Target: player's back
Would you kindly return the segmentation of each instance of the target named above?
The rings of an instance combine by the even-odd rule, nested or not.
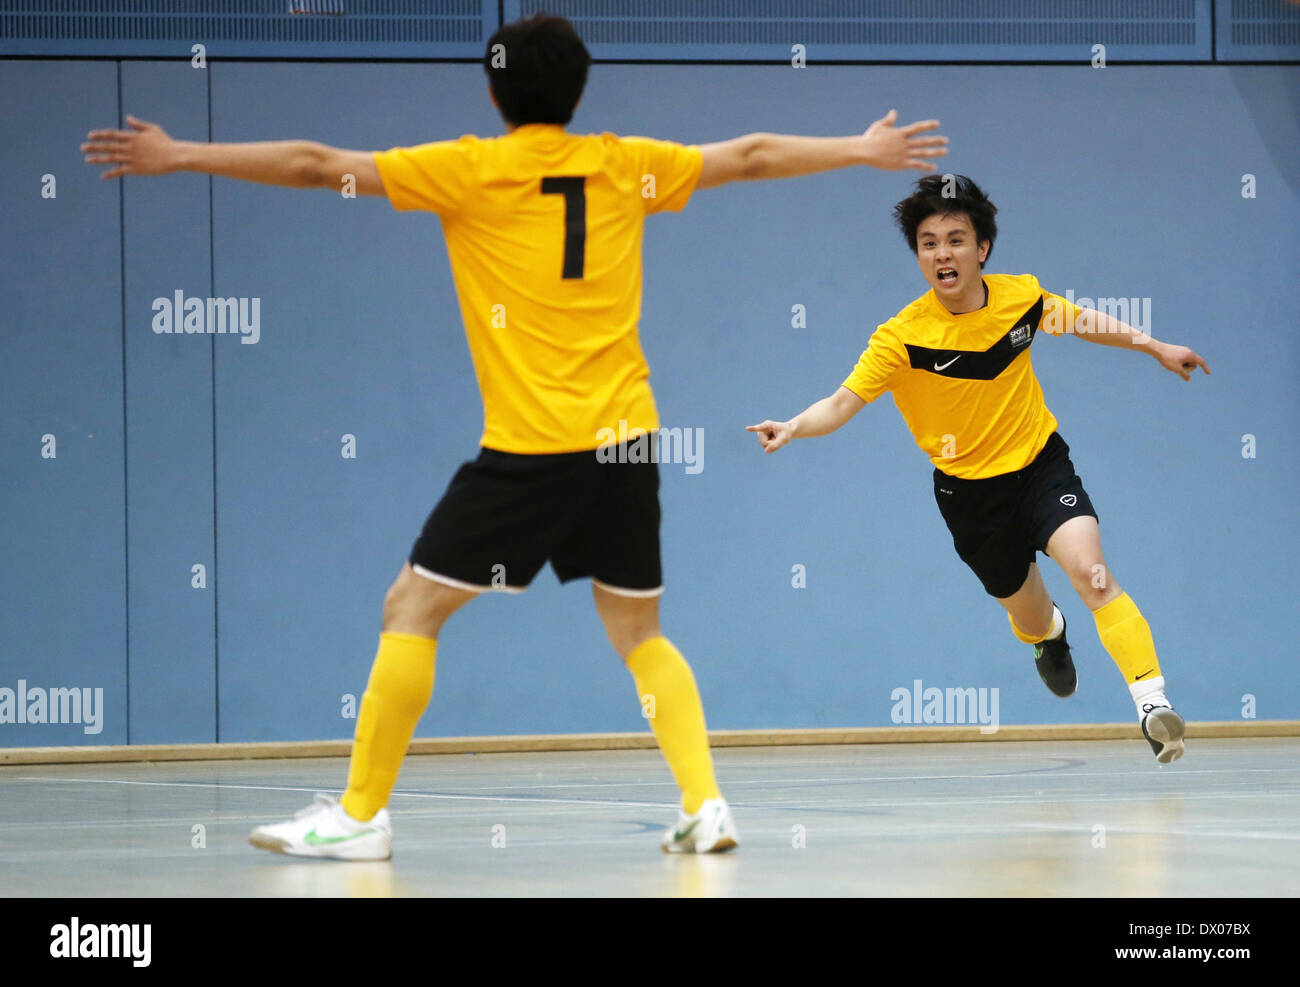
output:
[[[641,248],[644,217],[650,212],[681,209],[700,175],[699,149],[665,142],[611,135],[570,135],[557,125],[533,124],[499,138],[468,138],[381,153],[375,156],[388,194],[397,209],[427,209],[441,216],[461,308],[485,408],[484,447],[518,453],[556,453],[596,448],[601,428],[655,428],[658,422],[637,331],[641,296]]]

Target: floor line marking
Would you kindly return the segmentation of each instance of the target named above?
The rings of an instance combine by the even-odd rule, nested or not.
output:
[[[1014,794],[992,798],[969,798],[940,795],[920,800],[873,799],[857,802],[851,807],[838,808],[824,804],[813,806],[799,806],[795,804],[757,805],[750,803],[731,803],[731,807],[752,810],[821,812],[858,812],[875,809],[908,808],[920,806],[933,808],[937,804],[970,806],[1020,804],[1032,800],[1067,803],[1185,800],[1299,798],[1300,791],[1256,791],[1237,793],[1190,793],[1173,791],[1161,793],[1152,792],[1130,795],[1064,793],[1048,798],[1038,794]],[[391,796],[435,800],[504,802],[619,807],[672,808],[676,803],[613,800],[562,799],[394,791]],[[182,787],[315,793],[321,789],[290,786],[270,786],[244,785],[214,782],[165,782],[107,779],[82,779],[22,777],[12,780],[87,784],[116,784],[153,787]]]
[[[435,793],[419,793],[392,791],[392,797],[405,797],[426,799],[507,802],[544,803],[595,806],[663,808],[673,808],[675,803],[610,800],[532,798],[512,796],[463,795]],[[22,777],[12,780],[21,781],[93,784],[114,784],[156,787],[212,788],[230,790],[252,790],[315,793],[322,790],[318,787],[246,785],[211,782],[165,782],[107,779],[84,779]]]
[[[821,778],[734,778],[726,780],[726,785],[777,785],[842,784],[874,782],[901,782],[962,780],[975,782],[995,778],[1031,778],[1035,772],[1018,771],[986,774],[840,776]],[[620,787],[632,784],[643,786],[675,786],[672,780],[646,780],[634,782],[600,781],[543,785],[504,783],[500,785],[483,786],[477,790],[526,789],[533,790],[592,787]],[[1203,769],[1179,768],[1170,772],[1170,776],[1210,774],[1277,773],[1300,773],[1300,765],[1292,767]],[[114,783],[148,785],[204,785],[204,782],[163,782],[105,779],[68,779],[52,776],[23,776],[7,779],[11,781],[69,781],[85,783]],[[1061,775],[1059,767],[1041,769],[1041,773],[1069,779],[1095,777],[1126,777],[1118,772],[1080,772]],[[262,788],[274,790],[321,791],[320,787],[314,788],[282,786],[227,786],[225,787]],[[0,783],[6,779],[0,774]]]

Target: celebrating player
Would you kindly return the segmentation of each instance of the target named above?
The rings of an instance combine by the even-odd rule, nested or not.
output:
[[[484,59],[491,97],[504,119],[506,135],[485,140],[474,136],[375,153],[341,150],[310,141],[207,145],[173,140],[157,126],[128,117],[129,130],[93,131],[83,146],[88,162],[114,165],[103,177],[192,171],[290,187],[340,189],[343,176],[354,176],[357,193],[387,197],[397,210],[427,210],[440,216],[485,412],[480,456],[461,466],[423,528],[384,602],[381,639],[358,717],[347,788],[340,802],[323,796],[289,822],[257,828],[249,839],[257,847],[302,856],[387,860],[391,853],[391,824],[386,807],[417,722],[432,696],[438,633],[450,615],[484,591],[522,592],[548,559],[561,581],[590,577],[597,611],[613,646],[633,675],[638,696],[654,696],[653,731],[683,796],[677,825],[662,840],[669,852],[712,852],[736,846],[735,827],[715,779],[702,707],[691,668],[659,628],[658,599],[661,591],[657,465],[619,454],[595,455],[611,434],[643,436],[659,426],[638,334],[642,280],[641,237],[647,214],[682,210],[695,190],[737,181],[792,177],[856,165],[934,171],[930,159],[947,153],[934,120],[897,128],[893,111],[858,136],[807,139],[760,133],[699,147],[615,134],[575,135],[565,132],[584,87],[591,57],[567,20],[540,15],[503,27],[489,41]]]
[[[913,195],[895,205],[894,216],[931,289],[877,329],[853,371],[838,390],[788,421],[765,421],[753,427],[765,452],[772,453],[793,439],[828,435],[888,390],[918,444],[934,464],[934,493],[957,552],[1008,614],[1014,636],[1033,647],[1039,675],[1054,694],[1068,698],[1078,686],[1063,615],[1047,592],[1035,560],[1040,550],[1059,563],[1094,618],[1101,641],[1126,679],[1144,733],[1160,763],[1171,763],[1184,753],[1184,723],[1165,697],[1165,683],[1147,621],[1106,568],[1096,515],[1032,369],[1030,346],[1038,333],[1071,333],[1087,341],[1144,353],[1187,381],[1197,366],[1209,374],[1205,361],[1189,348],[1159,342],[1112,317],[1043,290],[1034,276],[981,274],[996,237],[995,207],[974,182],[960,175],[920,178]]]

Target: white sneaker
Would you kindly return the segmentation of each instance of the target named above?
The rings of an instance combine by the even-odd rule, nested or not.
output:
[[[249,841],[253,846],[274,852],[297,856],[329,858],[345,860],[386,860],[391,858],[392,832],[390,818],[386,809],[381,809],[371,821],[363,822],[353,819],[333,797],[317,793],[313,805],[299,812],[288,822],[257,827],[251,833]]]
[[[664,853],[705,853],[722,852],[736,847],[738,843],[736,831],[729,808],[723,798],[707,799],[695,815],[688,815],[679,808],[679,818],[676,826],[665,833],[662,842]]]

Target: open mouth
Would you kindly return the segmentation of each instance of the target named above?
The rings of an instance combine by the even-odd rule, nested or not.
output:
[[[949,268],[941,268],[937,273],[937,278],[941,284],[950,285],[956,282],[958,275],[955,269]]]

